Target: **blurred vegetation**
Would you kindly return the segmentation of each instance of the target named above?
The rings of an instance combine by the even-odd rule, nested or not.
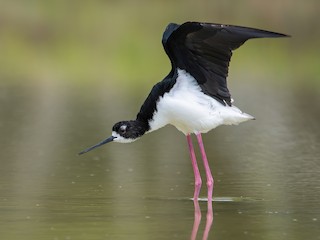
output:
[[[13,1],[0,1],[0,79],[3,84],[13,83],[18,84],[26,83],[59,82],[81,83],[85,85],[101,81],[106,81],[111,84],[127,84],[134,83],[138,86],[148,82],[148,87],[161,79],[168,73],[170,65],[161,45],[162,32],[169,22],[181,23],[189,20],[196,21],[215,22],[248,26],[281,32],[292,35],[291,39],[251,41],[249,47],[239,49],[234,56],[231,74],[241,74],[245,76],[250,72],[247,78],[253,78],[257,72],[261,71],[271,77],[275,76],[278,80],[282,75],[286,79],[303,82],[308,81],[315,82],[320,74],[319,45],[319,28],[320,24],[318,14],[320,7],[320,2],[316,0],[299,1],[289,0],[281,0],[257,1],[253,0],[231,1],[188,0],[168,1],[159,0],[153,1],[142,0],[128,1]],[[245,71],[241,70],[244,65]]]

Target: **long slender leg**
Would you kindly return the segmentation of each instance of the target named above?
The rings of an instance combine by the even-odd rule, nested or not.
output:
[[[197,201],[199,196],[199,193],[201,188],[202,182],[200,174],[198,167],[194,150],[191,137],[189,133],[187,136],[187,140],[190,154],[190,157],[192,162],[193,172],[194,170],[195,184],[194,197],[194,201]]]
[[[202,139],[201,133],[198,133],[196,134],[197,138],[201,153],[205,170],[207,182],[208,194],[208,205],[210,201],[211,203],[212,201],[212,197],[214,182],[208,162],[205,151]]]

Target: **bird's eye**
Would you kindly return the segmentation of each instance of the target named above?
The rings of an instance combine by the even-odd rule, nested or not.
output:
[[[121,133],[125,133],[127,128],[127,126],[126,125],[122,125],[119,129],[120,134]]]

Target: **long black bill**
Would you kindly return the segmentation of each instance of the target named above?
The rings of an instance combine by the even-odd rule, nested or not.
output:
[[[86,153],[96,148],[101,146],[114,140],[114,138],[117,138],[113,136],[112,136],[108,138],[99,143],[84,150],[79,153],[79,155]]]

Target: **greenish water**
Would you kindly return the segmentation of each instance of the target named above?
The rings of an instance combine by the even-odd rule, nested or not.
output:
[[[42,83],[32,86],[0,86],[0,142],[1,146],[0,191],[0,237],[4,239],[189,239],[194,229],[195,209],[191,198],[193,194],[193,175],[185,137],[170,126],[145,136],[133,144],[110,144],[79,157],[78,152],[108,136],[115,121],[134,117],[146,93],[132,92],[126,99],[123,90],[101,86],[83,88]],[[273,88],[267,83],[247,84],[231,86],[236,106],[255,116],[257,120],[236,126],[220,127],[203,136],[205,145],[215,180],[213,219],[208,239],[320,239],[320,176],[319,90],[314,89],[278,86]],[[196,239],[202,239],[206,226],[207,202],[203,199],[199,203],[202,215]],[[206,196],[205,186],[202,187],[201,198]],[[205,173],[199,161],[202,178]]]

